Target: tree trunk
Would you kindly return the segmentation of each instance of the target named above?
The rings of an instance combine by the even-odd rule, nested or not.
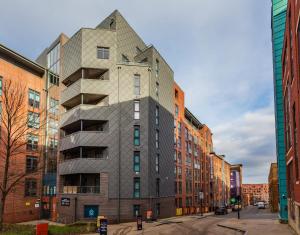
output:
[[[6,195],[2,193],[1,197],[0,210],[0,231],[4,230],[3,229],[3,225],[4,209],[5,205]]]

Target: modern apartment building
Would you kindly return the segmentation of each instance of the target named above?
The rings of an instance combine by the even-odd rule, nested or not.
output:
[[[269,205],[271,212],[278,212],[279,197],[278,192],[278,174],[277,163],[271,163],[269,175],[268,179],[269,185]]]
[[[230,199],[230,169],[231,165],[226,161],[225,160],[225,155],[217,155],[216,153],[212,152],[211,154],[212,158],[213,174],[212,184],[213,206],[215,208],[217,207],[229,205]]]
[[[57,165],[58,148],[59,134],[58,127],[61,110],[59,109],[60,91],[60,85],[59,87],[61,68],[62,50],[62,46],[67,42],[68,38],[66,35],[62,34],[54,41],[41,53],[35,61],[47,69],[47,75],[45,79],[45,87],[46,95],[45,104],[47,112],[47,124],[45,127],[46,136],[44,149],[45,165],[42,176],[43,191],[42,192],[42,218],[56,220],[57,212],[56,207],[57,201],[56,199]]]
[[[230,165],[230,198],[238,199],[238,197],[241,197],[242,175],[242,169],[243,165],[241,164]]]
[[[288,1],[286,17],[285,32],[283,46],[282,57],[283,97],[285,132],[284,136],[285,138],[285,152],[287,172],[288,210],[288,222],[300,235],[300,215],[299,217],[300,209],[300,188],[299,184],[300,180],[299,159],[300,144],[299,141],[300,136],[299,133],[299,121],[300,115],[299,88],[300,76],[299,72],[300,50],[300,28],[299,24],[300,16],[300,3],[297,1]]]
[[[276,137],[276,149],[278,168],[279,198],[280,207],[279,210],[279,217],[282,222],[287,222],[288,217],[287,210],[287,196],[286,173],[285,148],[284,131],[283,103],[282,82],[282,66],[281,61],[282,55],[283,41],[285,29],[286,15],[286,10],[287,0],[272,0],[272,17],[271,21],[272,31],[273,57],[273,72],[274,94],[275,111]]]
[[[174,95],[175,99],[174,118],[174,150],[175,169],[174,171],[176,176],[175,187],[176,198],[175,203],[177,210],[177,215],[186,214],[190,214],[202,212],[208,212],[210,209],[210,167],[209,154],[212,149],[212,135],[208,127],[203,124],[185,107],[184,100],[185,98],[183,90],[174,82]]]
[[[257,202],[260,201],[268,202],[269,200],[269,185],[267,184],[242,184],[242,198],[246,201],[248,201],[250,205],[252,205]]]
[[[110,15],[95,28],[82,28],[77,32],[63,45],[62,70],[60,81],[62,88],[60,103],[64,110],[60,122],[61,136],[59,149],[60,153],[58,167],[58,221],[69,223],[83,219],[93,219],[98,215],[105,215],[111,221],[127,221],[134,220],[137,215],[145,215],[147,211],[151,210],[154,217],[167,217],[175,214],[174,177],[174,145],[173,141],[174,131],[174,107],[173,72],[164,59],[154,47],[146,45],[117,10]]]
[[[10,49],[0,44],[0,103],[2,112],[2,97],[3,99],[2,85],[11,80],[16,88],[20,83],[22,87],[21,93],[25,87],[25,99],[22,104],[22,110],[20,114],[20,122],[29,124],[24,133],[16,132],[23,138],[27,138],[27,144],[20,143],[19,153],[10,157],[10,165],[8,169],[8,185],[10,185],[16,177],[21,177],[19,183],[14,186],[7,196],[4,211],[4,222],[7,223],[35,220],[39,218],[40,214],[41,184],[42,175],[38,168],[43,164],[44,134],[44,129],[40,127],[40,121],[45,119],[43,110],[45,106],[45,99],[46,95],[44,91],[46,70],[41,66]],[[5,162],[5,151],[0,151],[0,185],[2,186],[4,174]],[[7,128],[1,127],[1,138],[7,139]],[[4,139],[0,143],[1,150],[5,150]],[[11,97],[11,99],[18,98],[22,95],[18,94],[19,97]],[[27,123],[27,118],[32,121]],[[15,123],[13,129],[17,128]],[[17,148],[14,144],[12,148]]]

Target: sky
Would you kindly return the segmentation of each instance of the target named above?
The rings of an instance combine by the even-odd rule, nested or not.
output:
[[[276,162],[273,92],[272,50],[271,37],[271,0],[221,0],[217,1],[205,0],[187,0],[183,1],[165,0],[108,0],[25,0],[0,0],[1,6],[0,35],[0,43],[31,59],[35,59],[62,31],[70,37],[82,27],[93,28],[114,10],[118,9],[128,22],[147,44],[153,44],[160,52],[174,71],[175,81],[185,90],[185,99],[186,105],[201,122],[209,126],[213,133],[214,149],[216,153],[225,154],[225,159],[231,163],[242,163],[244,167],[243,172],[244,183],[267,183],[270,162]]]

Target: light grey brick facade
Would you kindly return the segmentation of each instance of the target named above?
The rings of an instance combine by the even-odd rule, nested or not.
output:
[[[174,106],[173,87],[173,71],[153,46],[147,46],[128,24],[118,11],[115,11],[94,29],[81,28],[63,47],[62,68],[62,86],[66,85],[61,94],[61,104],[65,109],[60,120],[61,136],[60,147],[60,156],[58,166],[58,220],[67,223],[79,220],[86,219],[85,211],[88,206],[98,206],[98,215],[106,215],[110,221],[129,221],[134,219],[134,205],[139,205],[141,214],[145,217],[145,212],[151,208],[156,216],[163,217],[175,215],[174,196],[174,126],[173,110]],[[99,47],[109,48],[109,59],[97,59],[97,51]],[[140,172],[134,172],[134,151],[140,152]],[[134,95],[134,77],[136,73],[140,76],[140,95]],[[140,126],[140,146],[134,146],[134,126]],[[140,198],[134,197],[134,180],[137,176],[140,180]],[[140,116],[139,120],[134,120],[134,103],[137,99],[140,104]],[[70,198],[70,206],[61,206],[60,202],[61,198]],[[156,134],[157,130],[159,134],[159,147],[156,146]],[[159,154],[159,173],[156,168],[156,158]],[[156,123],[156,110],[159,110],[159,124]],[[159,178],[159,196],[157,192],[157,182]],[[95,152],[102,157],[96,157]]]

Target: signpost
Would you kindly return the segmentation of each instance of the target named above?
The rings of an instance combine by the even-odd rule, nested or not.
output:
[[[138,215],[140,216],[137,216],[137,230],[142,230],[142,216]]]

